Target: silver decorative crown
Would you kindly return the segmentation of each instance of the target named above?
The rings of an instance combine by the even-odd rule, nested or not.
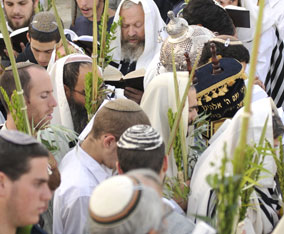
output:
[[[186,51],[189,55],[189,57],[192,64],[194,63],[198,54],[202,51],[204,44],[210,40],[214,35],[211,31],[201,26],[193,25],[188,26],[187,20],[179,17],[175,17],[173,12],[169,11],[168,14],[169,18],[171,19],[166,28],[169,35],[169,37],[163,42],[160,54],[160,59],[161,63],[167,71],[172,71],[172,50],[175,57],[175,62],[177,71],[186,71],[187,65],[184,55]]]

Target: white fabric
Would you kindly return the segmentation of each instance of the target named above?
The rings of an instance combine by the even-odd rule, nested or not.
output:
[[[0,112],[0,124],[3,124],[5,121],[5,119],[1,111]]]
[[[273,234],[283,234],[284,226],[284,217],[283,215],[280,221],[272,233]]]
[[[78,57],[78,62],[82,60],[79,59],[83,57],[90,58],[86,55],[78,54],[72,54],[67,56],[66,56],[56,61],[53,65],[49,67],[48,71],[51,77],[52,84],[54,93],[54,96],[58,104],[54,109],[53,115],[53,119],[51,121],[52,124],[55,124],[62,125],[74,131],[74,127],[72,118],[71,113],[67,99],[64,88],[63,79],[63,75],[64,65],[67,59],[71,58],[75,58]]]
[[[272,52],[277,42],[275,34],[275,27],[277,27],[282,41],[284,38],[284,0],[266,0],[264,11],[262,30],[261,38],[258,57],[257,70],[257,74],[262,82],[264,83],[267,74],[270,67],[270,60]],[[250,11],[250,18],[251,28],[249,29],[237,28],[237,36],[244,44],[248,49],[251,53],[253,43],[253,39],[257,20],[259,7],[257,5],[258,0],[241,0],[242,6]],[[247,70],[249,69],[247,66]]]
[[[176,212],[182,215],[185,215],[185,213],[182,208],[178,205],[176,201],[172,199],[168,199],[164,197],[162,197],[163,202],[169,206]]]
[[[234,151],[238,143],[241,129],[241,124],[243,111],[242,107],[236,114],[223,133],[206,149],[197,162],[190,184],[191,192],[188,202],[188,215],[193,215],[197,214],[202,216],[206,216],[207,210],[207,205],[209,200],[209,196],[211,188],[206,181],[206,177],[210,174],[215,173],[219,170],[224,153],[223,147],[226,142],[227,157],[233,157]],[[272,108],[274,108],[273,102],[269,97],[252,103],[252,114],[247,132],[247,140],[248,144],[258,143],[266,119],[268,116],[268,123],[266,131],[266,138],[273,146],[272,117]],[[266,218],[262,217],[262,213],[259,207],[258,199],[250,199],[254,204],[253,208],[249,208],[248,211],[249,218],[257,234],[266,233],[267,229],[272,229],[271,225],[267,222]],[[258,182],[262,185],[262,188],[270,188],[274,186],[274,176],[276,172],[276,166],[272,156],[266,156],[264,160],[264,167],[272,173],[272,175],[261,172],[260,177],[264,176],[267,177]],[[227,165],[227,171],[229,174],[232,170],[231,166]],[[256,198],[256,194],[254,192],[251,198]],[[214,162],[214,167],[210,164]]]
[[[162,18],[161,19],[160,13],[158,8],[153,0],[130,0],[138,5],[139,1],[142,4],[145,16],[144,26],[145,32],[145,46],[144,51],[137,61],[136,65],[136,69],[144,68],[146,69],[156,53],[159,53],[161,45],[161,42],[158,42],[159,33],[162,29],[161,35],[162,38],[166,38],[167,34],[163,28],[166,26]],[[116,39],[111,42],[110,48],[116,48],[112,51],[113,61],[118,62],[122,60],[121,55],[121,27],[118,27],[116,33]],[[122,0],[116,11],[114,18],[114,22],[118,22],[119,18],[120,10],[122,4],[125,0]]]
[[[168,120],[168,109],[171,108],[174,113],[177,112],[175,93],[174,88],[174,84],[173,73],[164,73],[154,78],[150,83],[145,91],[141,101],[141,107],[145,112],[149,118],[152,126],[154,128],[159,132],[164,140],[166,146],[169,139],[170,134],[170,130]],[[188,79],[188,72],[177,72],[180,99],[182,99],[186,86]],[[168,167],[167,175],[171,177],[177,175],[177,170],[174,157],[171,152],[169,159],[169,169]],[[188,127],[188,99],[186,99],[185,107],[184,107],[182,115],[182,122],[185,130],[185,134]]]
[[[78,145],[66,155],[60,164],[59,168],[61,175],[61,182],[60,186],[56,191],[54,196],[53,219],[53,234],[82,234],[87,221],[89,200],[93,190],[97,185],[112,175],[112,170],[102,166],[90,156]]]

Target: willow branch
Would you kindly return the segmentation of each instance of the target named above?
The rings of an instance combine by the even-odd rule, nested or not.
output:
[[[71,54],[70,53],[68,46],[68,43],[64,33],[64,28],[63,30],[62,22],[60,18],[56,7],[55,0],[52,0],[52,4],[54,11],[55,16],[59,31],[62,42],[64,47],[65,53],[67,55]]]
[[[244,113],[242,121],[241,132],[239,143],[239,144],[235,151],[234,156],[234,174],[242,174],[244,170],[243,162],[244,164],[245,160],[244,161],[245,154],[245,150],[247,139],[247,130],[249,126],[249,121],[251,110],[251,103],[253,84],[255,78],[258,50],[260,42],[263,15],[264,5],[265,0],[259,0],[259,11],[257,23],[254,37],[254,41],[251,59],[250,62],[250,69],[249,73],[248,84],[245,97],[244,100]]]
[[[1,5],[0,10],[0,23],[1,31],[3,35],[5,44],[7,49],[11,64],[13,73],[13,75],[16,87],[17,95],[18,93],[19,97],[22,113],[24,117],[24,122],[27,133],[27,134],[31,135],[32,133],[30,126],[30,122],[29,121],[27,112],[27,108],[24,97],[24,93],[21,84],[18,72],[16,65],[15,56],[14,58],[13,50],[8,30],[6,25],[6,21],[3,9]]]
[[[168,156],[172,148],[177,131],[181,118],[183,109],[185,105],[186,100],[188,97],[188,93],[191,86],[192,80],[198,63],[200,56],[199,54],[195,62],[192,70],[190,74],[189,79],[186,86],[185,91],[178,109],[177,116],[174,122],[173,127],[171,131],[169,139],[166,150],[166,153]]]
[[[98,94],[98,83],[97,58],[98,57],[97,50],[98,52],[97,45],[97,13],[96,4],[97,0],[94,0],[93,3],[93,42],[93,50],[92,57],[93,61],[92,68],[93,79],[92,86],[92,99],[93,103],[96,103],[97,98]]]
[[[187,157],[186,142],[186,138],[185,138],[183,122],[181,120],[179,124],[179,129],[181,144],[182,155],[183,161],[183,169],[184,179],[186,182],[187,178]],[[175,57],[174,52],[172,47],[172,61],[173,69],[174,83],[176,102],[176,103],[177,110],[180,104],[179,86],[178,85],[177,74],[175,62]]]
[[[104,11],[102,21],[102,29],[101,38],[100,49],[99,66],[103,69],[104,69],[105,53],[106,42],[107,28],[108,16],[109,0],[105,0]]]

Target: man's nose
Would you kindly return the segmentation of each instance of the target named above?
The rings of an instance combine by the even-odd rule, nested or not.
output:
[[[51,94],[50,106],[52,107],[56,107],[57,105],[57,103],[55,97],[54,98],[53,94]]]
[[[129,26],[128,36],[131,37],[135,36],[136,34],[136,30],[134,26]]]
[[[49,187],[48,186],[47,182],[44,186],[44,190],[43,188],[42,193],[41,197],[43,199],[41,200],[48,201],[52,198],[52,193]]]
[[[18,7],[16,3],[13,7],[13,10],[12,11],[14,15],[16,15],[20,13],[20,9],[21,9],[19,6]]]

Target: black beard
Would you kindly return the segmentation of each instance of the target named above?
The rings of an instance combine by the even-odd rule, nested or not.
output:
[[[33,9],[30,19],[29,19],[26,21],[25,21],[23,25],[19,27],[20,26],[14,27],[14,26],[11,20],[7,17],[6,18],[6,19],[8,23],[8,24],[13,31],[21,28],[28,27],[30,24],[34,15],[35,15],[35,10]],[[5,10],[5,13],[7,16],[6,12]]]
[[[74,131],[79,134],[81,133],[87,124],[88,123],[88,119],[87,112],[85,108],[82,104],[78,103],[72,97],[68,99],[68,103],[70,108],[72,119],[74,127]]]

